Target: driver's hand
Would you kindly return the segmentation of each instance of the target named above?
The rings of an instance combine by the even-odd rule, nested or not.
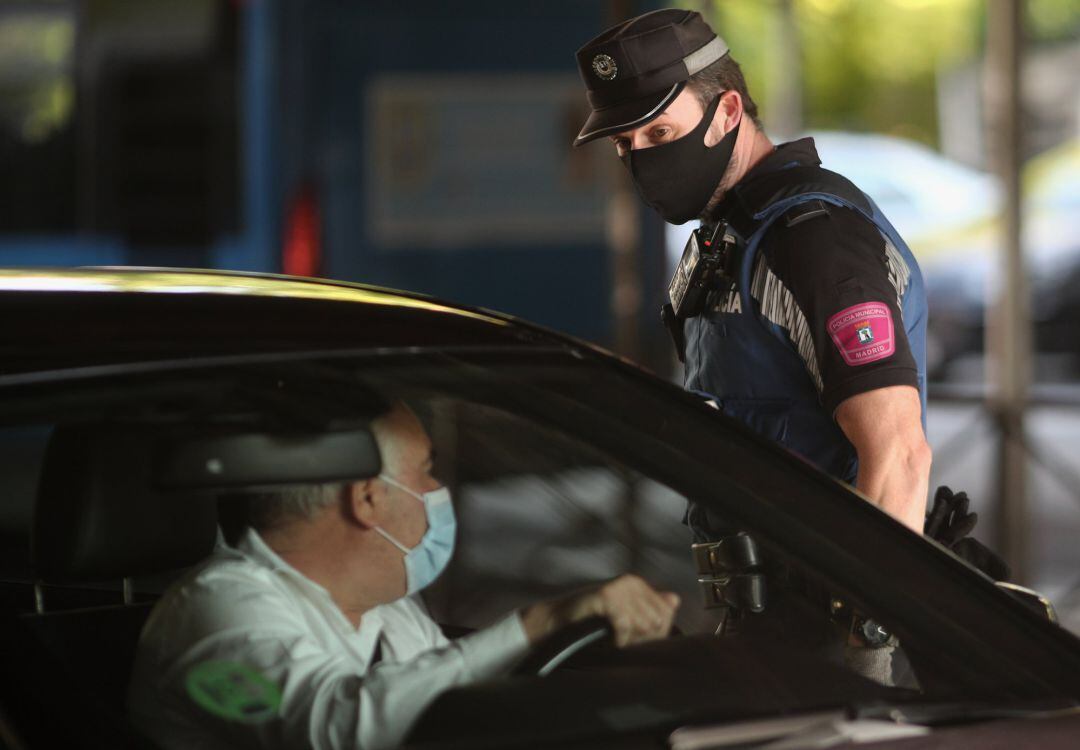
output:
[[[521,616],[526,635],[531,643],[535,643],[556,630],[577,621],[596,616],[606,617],[612,625],[616,644],[621,647],[634,643],[666,637],[672,628],[674,617],[680,601],[677,594],[670,592],[659,592],[638,576],[624,575],[602,585],[555,600],[539,603],[523,610]]]

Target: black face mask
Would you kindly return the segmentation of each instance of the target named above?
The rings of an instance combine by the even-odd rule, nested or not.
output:
[[[700,215],[717,188],[731,158],[741,121],[715,145],[710,148],[705,146],[704,139],[719,104],[719,93],[708,108],[700,122],[692,132],[674,141],[645,149],[632,150],[620,158],[630,171],[638,191],[645,203],[659,212],[665,221],[674,224],[682,224]]]

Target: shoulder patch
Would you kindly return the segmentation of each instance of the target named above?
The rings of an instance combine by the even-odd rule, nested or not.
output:
[[[786,227],[792,227],[803,222],[817,217],[829,215],[829,211],[827,206],[824,201],[818,200],[812,200],[797,205],[785,212],[784,216]]]
[[[894,325],[889,307],[885,303],[875,302],[863,302],[849,307],[833,315],[827,322],[828,333],[848,366],[865,365],[891,356],[895,351]]]
[[[239,662],[211,660],[196,665],[189,669],[185,678],[185,686],[189,697],[204,710],[221,718],[247,724],[255,724],[267,721],[278,715],[282,701],[282,694],[278,686],[252,667]]]

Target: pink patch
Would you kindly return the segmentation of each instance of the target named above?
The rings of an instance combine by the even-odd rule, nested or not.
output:
[[[863,365],[889,357],[895,352],[894,328],[890,309],[886,304],[878,302],[865,302],[847,308],[831,317],[827,322],[827,328],[830,336],[848,365],[853,366]]]

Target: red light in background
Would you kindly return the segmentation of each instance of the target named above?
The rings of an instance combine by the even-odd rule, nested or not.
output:
[[[290,275],[314,277],[321,275],[321,218],[314,189],[309,185],[304,185],[295,196],[286,216],[282,262],[283,273]]]

